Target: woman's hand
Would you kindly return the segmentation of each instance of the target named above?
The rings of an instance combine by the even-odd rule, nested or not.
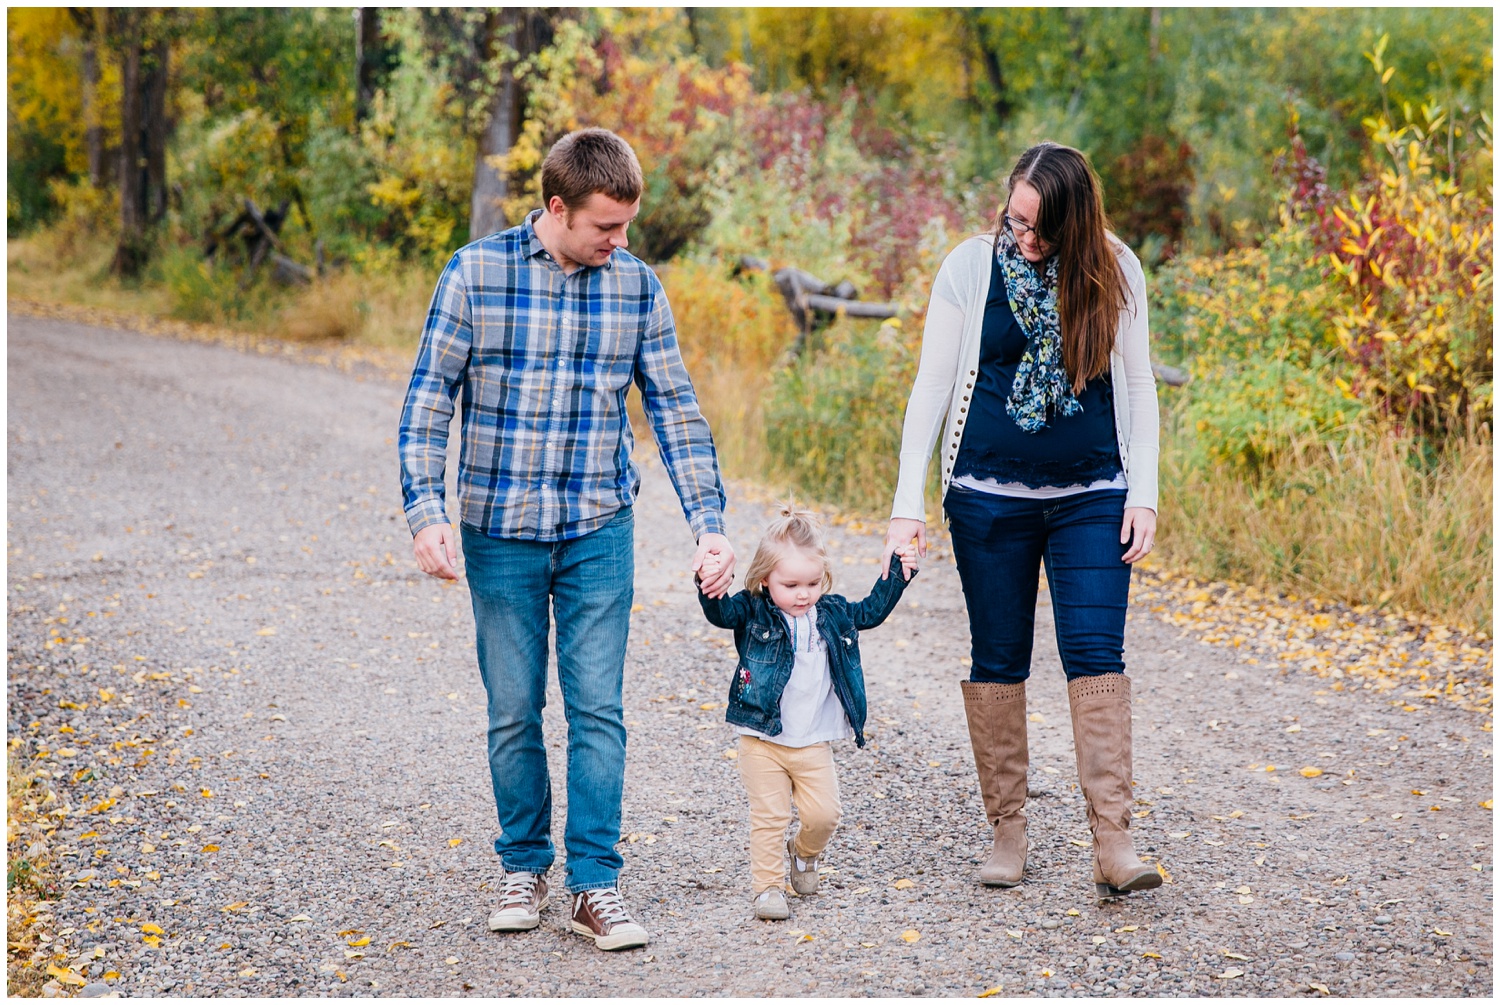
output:
[[[1120,541],[1121,545],[1129,543],[1132,545],[1122,558],[1124,562],[1133,564],[1146,556],[1153,549],[1156,532],[1157,514],[1153,509],[1142,507],[1125,508]]]
[[[881,563],[882,570],[881,579],[888,579],[891,557],[915,539],[917,543],[917,554],[922,557],[926,557],[925,522],[907,518],[892,518],[889,525]]]

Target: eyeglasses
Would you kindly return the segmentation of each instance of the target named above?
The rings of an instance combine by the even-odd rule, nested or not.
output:
[[[1011,231],[1014,237],[1019,240],[1028,233],[1032,234],[1038,242],[1042,244],[1042,239],[1036,227],[1027,224],[1006,214],[1003,218],[1003,222]]]

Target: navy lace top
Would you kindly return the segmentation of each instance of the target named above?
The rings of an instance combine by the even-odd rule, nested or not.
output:
[[[1114,423],[1112,386],[1107,375],[1089,380],[1077,397],[1083,411],[1071,416],[1051,415],[1045,428],[1035,433],[1024,432],[1007,413],[1006,405],[1018,365],[1028,342],[1010,307],[1005,282],[997,260],[992,260],[991,279],[983,321],[979,371],[959,454],[955,461],[954,476],[993,479],[1002,483],[1019,483],[1031,488],[1073,486],[1111,479],[1122,472]]]

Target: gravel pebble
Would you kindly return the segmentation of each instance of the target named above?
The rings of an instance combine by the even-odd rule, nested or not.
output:
[[[103,945],[114,991],[185,996],[970,996],[1000,985],[1006,995],[1302,996],[1317,982],[1336,995],[1491,996],[1490,738],[1481,716],[1441,705],[1405,712],[1398,695],[1348,688],[1203,643],[1142,608],[1131,612],[1126,655],[1135,688],[1136,845],[1172,877],[1161,889],[1102,906],[1094,902],[1064,687],[1043,592],[1031,685],[1030,853],[1026,882],[1011,891],[981,887],[972,878],[989,847],[958,687],[968,643],[962,596],[941,534],[896,615],[863,641],[870,700],[869,746],[837,749],[844,809],[821,895],[794,899],[788,924],[750,918],[745,806],[722,706],[733,659],[727,636],[702,621],[685,568],[693,544],[663,470],[642,456],[636,599],[624,694],[629,743],[624,814],[625,898],[653,940],[643,951],[604,955],[568,930],[561,862],[551,875],[558,894],[534,932],[497,936],[483,924],[498,895],[494,812],[483,756],[486,723],[466,590],[422,578],[413,566],[395,478],[394,436],[404,386],[377,370],[343,372],[265,354],[12,316],[9,331],[9,737],[53,773],[73,811],[48,839],[67,883],[49,921],[56,953]],[[880,537],[836,525],[829,534],[838,591],[861,598],[876,574]],[[762,490],[733,483],[728,521],[743,569],[768,514]],[[554,682],[545,730],[561,846],[566,728]],[[1299,766],[1318,765],[1335,786],[1310,786]],[[1364,920],[1400,902],[1378,933]]]

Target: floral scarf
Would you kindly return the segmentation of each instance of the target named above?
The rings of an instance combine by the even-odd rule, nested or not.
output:
[[[1045,427],[1052,409],[1067,417],[1082,412],[1082,406],[1073,394],[1062,358],[1062,340],[1057,302],[1058,268],[1056,255],[1048,259],[1041,276],[1021,253],[1012,235],[1004,230],[996,240],[996,254],[1006,285],[1010,307],[1028,341],[1028,346],[1019,363],[1006,406],[1007,412],[1023,431],[1034,434]]]

